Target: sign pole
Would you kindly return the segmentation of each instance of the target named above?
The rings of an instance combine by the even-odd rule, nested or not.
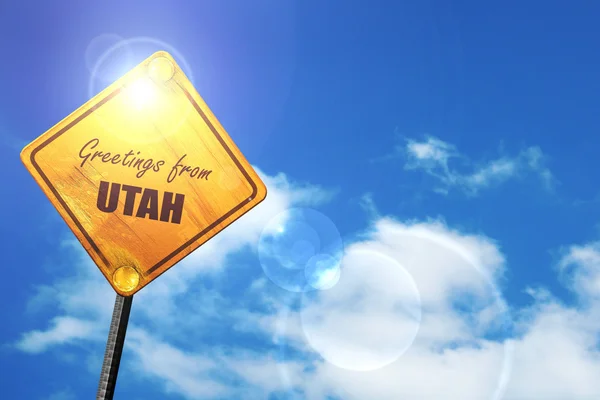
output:
[[[96,400],[112,400],[114,395],[121,358],[132,304],[133,296],[124,297],[117,293],[104,357]]]

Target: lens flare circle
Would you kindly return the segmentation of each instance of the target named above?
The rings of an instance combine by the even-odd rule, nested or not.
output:
[[[338,270],[343,252],[343,244],[340,233],[334,223],[325,215],[311,208],[293,208],[284,211],[273,217],[265,227],[259,239],[258,252],[260,263],[266,276],[274,283],[280,287],[293,292],[302,292],[325,288],[332,286],[331,282]]]
[[[341,276],[341,270],[339,264],[339,260],[327,254],[317,254],[308,260],[305,270],[305,277],[309,285],[315,289],[320,290],[325,290],[330,289],[336,285],[339,281]]]
[[[410,274],[395,259],[378,252],[366,250],[351,249],[344,256],[341,267],[342,273],[337,284],[327,291],[305,294],[302,299],[301,319],[304,333],[308,342],[326,361],[340,368],[353,371],[372,371],[389,365],[401,357],[411,345],[418,333],[421,321],[421,304],[420,295],[416,285]],[[361,322],[363,316],[368,319]]]

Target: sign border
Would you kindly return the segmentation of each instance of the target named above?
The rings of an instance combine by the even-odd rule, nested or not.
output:
[[[251,195],[193,237],[150,268],[143,272],[144,276],[148,276],[156,271],[170,260],[178,255],[195,242],[201,238],[254,199],[258,193],[258,188],[256,184],[217,130],[190,92],[179,82],[176,83],[182,90],[194,108],[199,114],[249,183],[252,189]],[[53,141],[68,131],[74,126],[117,95],[124,89],[121,85],[76,118],[40,144],[30,151],[30,160],[32,165],[46,184],[78,228],[90,245],[92,249],[100,258],[107,268],[111,266],[106,257],[100,250],[97,244],[95,243],[47,177],[35,159],[36,154]]]

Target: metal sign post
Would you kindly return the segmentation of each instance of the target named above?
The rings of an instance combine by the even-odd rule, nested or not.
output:
[[[132,304],[133,296],[124,297],[118,294],[116,296],[114,308],[101,372],[98,390],[96,400],[112,400],[114,395],[120,363]]]

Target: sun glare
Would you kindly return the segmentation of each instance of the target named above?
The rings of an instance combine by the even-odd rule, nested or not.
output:
[[[126,88],[126,92],[129,99],[132,105],[137,109],[142,109],[150,104],[154,99],[156,95],[153,81],[147,77],[142,77],[135,81]]]

